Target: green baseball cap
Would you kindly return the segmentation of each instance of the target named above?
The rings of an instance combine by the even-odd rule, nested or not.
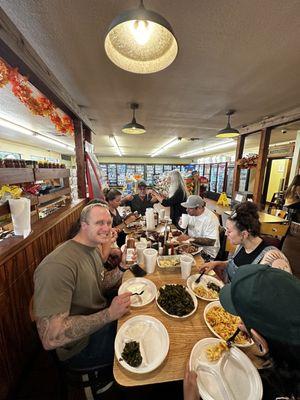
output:
[[[231,282],[223,287],[220,292],[220,301],[225,310],[234,315],[240,316],[246,326],[254,329],[267,338],[294,345],[300,345],[300,280],[287,272],[265,265],[259,265],[252,264],[239,267]]]

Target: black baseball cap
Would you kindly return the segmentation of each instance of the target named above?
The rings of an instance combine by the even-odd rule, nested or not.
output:
[[[138,181],[138,187],[147,187],[147,183],[143,180],[139,180],[141,181]]]
[[[234,315],[240,316],[246,326],[254,329],[267,338],[294,345],[300,345],[300,280],[289,273],[267,265],[255,264],[251,264],[239,267],[231,282],[223,287],[220,292],[220,301],[225,310]]]

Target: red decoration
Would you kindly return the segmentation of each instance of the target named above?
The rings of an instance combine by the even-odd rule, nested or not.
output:
[[[56,110],[56,107],[50,100],[43,96],[34,97],[33,92],[28,83],[28,79],[20,74],[17,68],[12,68],[5,63],[1,58],[0,61],[0,88],[10,83],[13,93],[33,114],[45,117],[48,116],[59,133],[74,135],[74,127],[72,119],[69,116],[65,115],[61,117]]]
[[[257,165],[258,155],[256,154],[248,154],[250,155],[246,156],[239,160],[239,165],[241,169],[251,169],[256,167]]]

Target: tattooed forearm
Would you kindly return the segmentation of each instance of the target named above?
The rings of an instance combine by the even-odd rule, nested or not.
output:
[[[46,317],[37,319],[37,328],[44,347],[47,350],[51,350],[62,346],[91,334],[102,328],[106,324],[111,321],[109,311],[110,310],[106,309],[96,313],[85,316],[84,315],[78,316],[69,316],[68,313],[60,313],[47,318]]]
[[[114,269],[109,271],[105,271],[104,279],[103,284],[104,289],[106,290],[112,287],[122,278],[123,274],[119,269],[120,268],[114,268]]]
[[[197,237],[199,238],[195,238],[195,243],[198,244],[209,246],[213,246],[215,244],[216,240],[216,239],[207,238],[201,237]]]
[[[280,251],[278,250],[269,250],[264,256],[261,262],[263,264],[267,264],[275,268],[283,269],[284,270],[288,272],[291,272],[291,270],[289,262],[285,255]]]

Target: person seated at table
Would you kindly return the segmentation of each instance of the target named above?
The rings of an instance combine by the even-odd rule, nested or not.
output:
[[[243,322],[242,328],[248,332],[260,350],[264,363],[259,371],[263,382],[264,400],[286,399],[295,400],[300,399],[300,314],[299,310],[300,298],[300,280],[284,271],[259,264],[242,266],[235,274],[231,283],[224,286],[220,292],[220,301],[224,309],[230,313],[239,316]],[[184,400],[195,400],[200,398],[196,382],[197,375],[187,367],[184,384]]]
[[[169,185],[170,183],[169,192],[169,197],[167,198],[160,194],[154,190],[149,191],[153,197],[165,207],[170,207],[170,215],[172,222],[175,226],[178,226],[178,223],[181,216],[185,211],[181,204],[182,202],[186,201],[188,193],[181,173],[177,170],[173,170],[169,173],[168,180]]]
[[[153,208],[153,204],[158,201],[156,199],[152,197],[150,193],[147,193],[147,185],[145,181],[144,180],[140,180],[137,185],[138,189],[138,193],[133,195],[129,195],[123,200],[122,201],[122,205],[124,205],[129,206],[132,212],[137,212],[141,215],[145,215],[146,209],[149,208]]]
[[[115,228],[111,228],[111,236],[106,243],[101,243],[98,247],[102,260],[104,263],[105,268],[109,269],[113,266],[117,266],[117,256],[120,263],[122,256],[122,252],[115,244],[118,236],[118,232]],[[68,235],[68,239],[73,239],[78,233],[80,229],[81,223],[80,224],[80,217],[76,222],[72,224]],[[96,198],[89,201],[86,205],[95,204],[103,204],[108,205],[106,201],[101,199]]]
[[[125,243],[126,239],[126,235],[123,229],[129,224],[137,220],[138,216],[134,214],[129,215],[124,218],[122,218],[118,211],[118,208],[121,204],[122,197],[122,193],[118,190],[114,189],[108,189],[104,191],[106,201],[107,201],[109,209],[112,219],[112,227],[116,228],[118,234],[117,243],[120,248]]]
[[[218,253],[220,248],[219,233],[219,229],[220,225],[217,216],[212,211],[205,207],[206,203],[199,195],[190,195],[187,200],[187,201],[180,204],[186,209],[189,216],[188,221],[187,230],[188,234],[183,234],[176,239],[179,241],[184,241],[190,238],[195,238],[195,242],[204,246],[203,250],[213,258],[215,258]],[[182,219],[179,222],[179,227],[182,227]]]
[[[105,292],[119,281],[126,268],[124,254],[120,268],[109,271],[105,270],[98,248],[99,244],[105,244],[111,235],[112,218],[106,205],[100,204],[91,204],[83,208],[80,218],[80,229],[78,233],[72,240],[68,240],[58,247],[41,262],[34,273],[34,311],[38,332],[45,350],[56,349],[58,357],[62,362],[73,367],[84,368],[107,364],[112,365],[114,354],[114,342],[117,320],[130,310],[130,292],[115,297],[108,308]]]
[[[202,266],[201,270],[205,269],[207,272],[213,269],[224,282],[231,280],[235,273],[241,265],[250,264],[267,264],[273,267],[285,270],[290,273],[291,270],[289,262],[283,253],[275,247],[269,245],[259,236],[260,232],[260,224],[257,206],[251,202],[245,202],[238,205],[226,222],[226,231],[227,237],[233,245],[237,245],[235,252],[227,261],[213,261],[206,263]]]

